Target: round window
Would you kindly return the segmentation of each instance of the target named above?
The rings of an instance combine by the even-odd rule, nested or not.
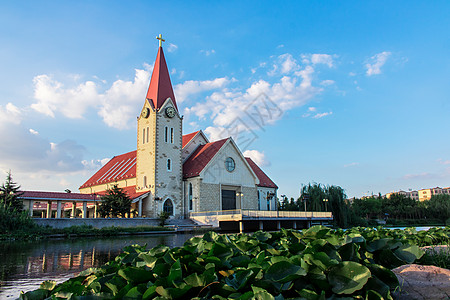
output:
[[[234,162],[233,158],[229,157],[227,159],[226,157],[225,164],[226,170],[230,172],[234,171],[235,167],[235,160]]]

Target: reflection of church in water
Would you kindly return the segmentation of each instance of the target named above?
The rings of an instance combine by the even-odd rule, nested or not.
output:
[[[165,211],[176,217],[185,217],[194,212],[246,209],[253,210],[276,210],[276,196],[277,186],[260,168],[253,160],[244,156],[231,137],[216,141],[210,142],[203,132],[199,131],[182,135],[183,120],[177,105],[164,55],[160,37],[160,43],[148,91],[137,124],[137,150],[114,157],[80,187],[80,192],[86,194],[102,194],[114,185],[124,189],[133,200],[133,208],[139,216],[156,217],[161,211]]]

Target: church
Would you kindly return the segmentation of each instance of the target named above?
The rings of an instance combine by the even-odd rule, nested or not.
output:
[[[140,114],[137,119],[137,150],[115,156],[82,185],[78,190],[84,194],[102,195],[115,185],[124,190],[132,200],[133,216],[154,218],[164,211],[174,218],[188,218],[191,213],[245,209],[250,210],[277,210],[277,186],[251,158],[244,156],[232,137],[211,142],[202,131],[183,134],[183,118],[178,108],[162,46],[163,39],[160,34],[158,51],[149,86]]]

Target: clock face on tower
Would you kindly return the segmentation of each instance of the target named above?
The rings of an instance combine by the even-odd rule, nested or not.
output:
[[[167,107],[165,110],[166,116],[170,118],[173,118],[174,117],[176,113],[174,108],[172,107]]]
[[[149,118],[148,117],[150,113],[150,109],[147,107],[148,108],[143,108],[145,109],[141,112],[141,116],[145,118]]]

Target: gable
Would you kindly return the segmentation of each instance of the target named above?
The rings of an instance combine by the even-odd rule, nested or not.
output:
[[[211,160],[218,152],[223,145],[227,142],[227,139],[223,139],[218,141],[198,146],[195,150],[186,160],[183,164],[183,177],[187,178],[199,176],[202,171],[208,164]]]
[[[183,163],[200,145],[204,145],[210,142],[208,140],[201,130],[185,135],[183,135],[182,144],[182,151],[181,156]]]
[[[204,183],[211,183],[216,184],[218,183],[228,185],[246,186],[253,187],[259,183],[259,180],[231,138],[229,138],[225,144],[219,149],[215,155],[200,173],[200,175]],[[233,159],[235,166],[234,170],[230,172],[226,168],[225,161],[229,156]]]

